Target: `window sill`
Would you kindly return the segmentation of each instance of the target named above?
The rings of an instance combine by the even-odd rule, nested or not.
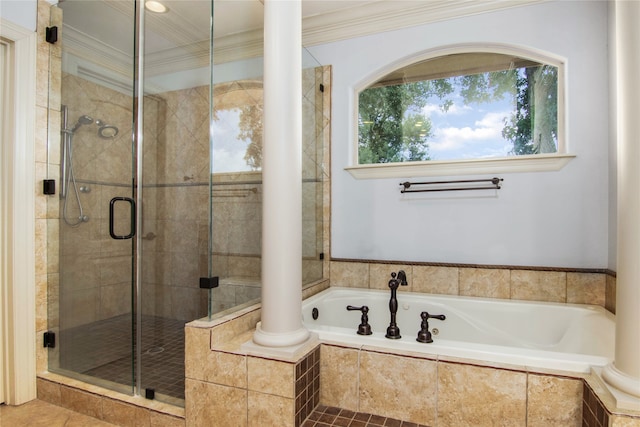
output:
[[[349,166],[345,168],[354,178],[359,179],[400,178],[434,176],[444,176],[490,174],[526,172],[543,172],[560,170],[576,155],[564,154],[546,154],[542,155],[519,156],[485,159],[410,162],[386,164],[376,164]]]

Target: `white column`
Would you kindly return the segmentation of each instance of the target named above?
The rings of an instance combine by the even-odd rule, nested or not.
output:
[[[301,297],[302,264],[301,233],[302,224],[301,203],[302,179],[301,166],[302,115],[301,62],[301,0],[264,0],[264,103],[262,176],[263,182],[262,263],[262,315],[252,340],[257,344],[270,347],[283,347],[297,345],[307,340],[309,333],[302,325]]]
[[[640,397],[640,119],[640,25],[640,1],[616,1],[614,5],[615,13],[615,33],[617,121],[617,184],[618,188],[617,221],[617,278],[616,301],[616,338],[615,361],[603,370],[603,377],[612,386],[633,396]]]

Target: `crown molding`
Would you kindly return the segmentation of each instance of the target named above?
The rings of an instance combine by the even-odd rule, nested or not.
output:
[[[322,44],[425,24],[516,7],[520,7],[550,1],[548,0],[486,0],[482,1],[468,0],[395,1],[394,1],[383,0],[373,3],[368,3],[364,6],[355,7],[315,16],[304,18],[302,24],[302,40],[304,46],[312,46]]]
[[[322,44],[445,20],[545,2],[550,0],[462,0],[398,1],[382,0],[375,2],[367,2],[355,7],[303,18],[302,27],[302,44],[306,47]],[[159,75],[184,71],[209,65],[209,40],[197,41],[196,33],[185,20],[179,17],[170,27],[158,28],[151,17],[150,27],[178,43],[178,48],[164,50],[147,55],[146,69],[149,75]],[[66,52],[123,76],[131,75],[132,59],[129,54],[115,49],[95,38],[66,25],[63,30]],[[254,29],[214,39],[214,65],[263,56],[263,29]],[[112,7],[123,7],[117,2],[111,2]]]

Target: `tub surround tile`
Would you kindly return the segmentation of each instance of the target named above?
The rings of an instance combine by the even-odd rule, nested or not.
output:
[[[242,355],[235,354],[217,351],[209,351],[204,362],[200,367],[200,373],[195,375],[195,378],[208,382],[234,387],[247,388],[247,357]],[[190,372],[194,372],[193,368]]]
[[[571,272],[567,274],[567,303],[592,304],[603,306],[605,305],[606,274],[579,273]]]
[[[349,410],[358,411],[359,350],[327,345],[321,345],[320,362],[320,403],[324,405],[338,407]]]
[[[412,266],[408,265],[380,264],[369,264],[369,288],[372,289],[389,290],[389,282],[392,278],[391,273],[398,273],[398,271],[402,270],[406,273],[408,285],[399,287],[399,291],[411,292],[413,287]]]
[[[459,295],[464,296],[491,298],[509,299],[511,295],[510,288],[510,270],[501,269],[459,268]]]
[[[582,406],[583,384],[582,380],[529,374],[527,388],[527,427],[542,427],[553,426],[580,427],[582,423]]]
[[[246,377],[246,363],[243,363],[243,356],[229,355],[219,352],[212,352],[210,344],[211,334],[211,329],[188,327],[185,330],[185,377],[199,380],[216,382],[227,385],[242,384],[243,377]],[[215,365],[220,362],[223,365]]]
[[[605,293],[605,308],[614,314],[616,313],[616,291],[617,277],[607,274],[606,276]]]
[[[227,317],[220,319],[211,331],[211,349],[221,349],[228,348],[228,344],[237,337],[247,332],[255,330],[257,324],[260,319],[261,313],[261,309],[249,308],[248,309],[232,314]]]
[[[248,391],[248,426],[264,426],[295,427],[295,417],[294,419],[295,409],[293,399],[252,391]],[[235,424],[218,424],[221,425],[228,425],[230,426]]]
[[[526,389],[527,377],[526,373],[446,363],[438,363],[438,395],[437,404],[438,426],[443,427],[473,426],[477,427],[498,425],[507,426],[521,426],[526,425]]]
[[[388,281],[380,278],[387,275],[389,271],[404,269],[411,278],[405,292],[416,292],[520,300],[593,304],[604,306],[610,311],[615,312],[615,273],[607,273],[576,271],[567,268],[535,267],[484,266],[449,264],[436,264],[424,263],[406,264],[340,259],[329,262],[331,274],[330,286],[382,289],[388,289]]]
[[[247,357],[247,381],[249,390],[289,398],[295,398],[294,388],[295,380],[295,366],[289,363],[255,357]]]
[[[566,272],[544,271],[520,270],[512,270],[510,274],[511,286],[511,299],[552,302],[566,302]]]
[[[185,400],[186,426],[191,427],[210,427],[215,420],[215,425],[224,426],[246,427],[248,425],[247,416],[247,390],[194,380],[187,378],[185,384]]]
[[[412,273],[411,291],[415,292],[454,295],[458,295],[459,291],[459,269],[455,267],[421,266],[413,266]]]
[[[359,411],[423,424],[436,425],[437,371],[437,362],[423,359],[416,359],[363,351],[360,356],[359,379]]]
[[[402,349],[398,349],[388,348],[371,345],[363,345],[361,346],[353,346],[365,352],[377,353],[385,355],[405,357],[409,357],[417,359],[421,359],[431,361],[437,361],[441,357],[434,353],[432,354],[411,351],[407,351]],[[340,343],[334,343],[338,345]]]
[[[455,364],[468,365],[483,368],[490,368],[502,370],[512,371],[527,372],[528,370],[527,366],[493,361],[480,360],[476,359],[442,355],[433,355],[440,362],[445,362]]]
[[[610,417],[610,427],[640,427],[640,418],[636,418],[614,415]]]
[[[369,264],[365,263],[339,262],[331,262],[330,273],[331,286],[362,288],[369,288]]]

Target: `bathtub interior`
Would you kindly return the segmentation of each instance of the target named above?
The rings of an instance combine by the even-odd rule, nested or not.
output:
[[[519,301],[507,301],[493,299],[398,292],[398,304],[397,321],[402,337],[399,341],[383,338],[390,321],[389,304],[389,292],[381,290],[361,290],[333,287],[304,301],[303,306],[303,324],[309,329],[318,333],[322,340],[343,340],[355,345],[385,346],[393,349],[462,356],[466,355],[487,360],[492,358],[526,364],[544,364],[543,360],[563,361],[562,365],[571,370],[587,371],[590,365],[603,365],[613,360],[615,333],[615,323],[613,315],[601,307],[584,305]],[[429,328],[433,333],[434,343],[426,344],[416,342],[417,333],[420,329],[422,311],[447,316],[445,321],[429,319]],[[372,336],[361,336],[357,334],[361,313],[357,311],[346,311],[346,305],[360,306],[365,305],[369,306],[368,319],[373,332]],[[314,319],[312,313],[314,307],[319,315]],[[578,362],[577,366],[570,365],[573,360]]]

